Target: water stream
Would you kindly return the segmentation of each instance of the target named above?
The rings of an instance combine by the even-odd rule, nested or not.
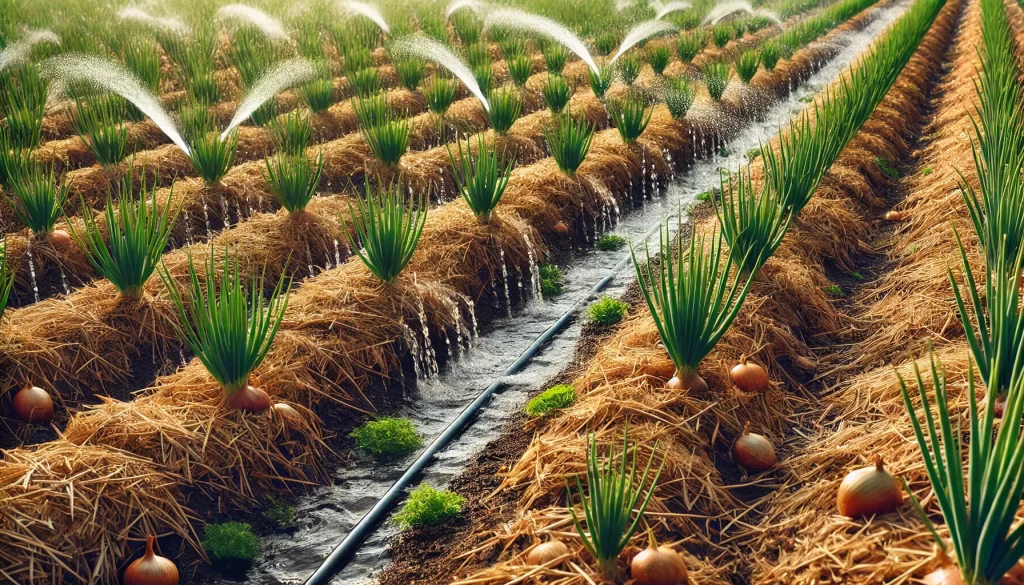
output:
[[[605,252],[588,250],[574,253],[565,269],[565,294],[552,299],[534,300],[508,318],[496,320],[471,342],[473,347],[437,376],[419,381],[417,390],[394,415],[412,418],[427,442],[439,434],[481,391],[497,378],[555,320],[576,303],[586,300],[592,287],[614,269],[618,272],[605,294],[620,295],[633,277],[632,265],[621,262],[628,251]],[[296,505],[297,528],[294,532],[275,534],[264,539],[262,555],[249,574],[247,582],[272,585],[302,583],[415,458],[416,454],[385,464],[357,454],[333,474],[334,483],[300,499]],[[906,10],[909,0],[878,10],[876,19],[863,30],[843,35],[841,52],[785,100],[774,104],[763,119],[752,123],[724,147],[724,154],[700,162],[659,189],[649,188],[647,198],[625,213],[608,233],[629,237],[636,245],[667,217],[692,205],[697,195],[718,183],[720,168],[734,171],[745,162],[745,152],[774,137],[779,127],[806,107],[805,101],[835,79],[868,45],[874,37]],[[579,319],[551,342],[520,374],[506,379],[506,389],[496,396],[464,434],[439,455],[422,480],[440,487],[462,472],[487,442],[497,437],[509,414],[520,410],[528,395],[569,364],[582,327]],[[372,582],[372,575],[388,562],[387,544],[397,531],[392,525],[380,526],[351,563],[331,583],[350,585]]]

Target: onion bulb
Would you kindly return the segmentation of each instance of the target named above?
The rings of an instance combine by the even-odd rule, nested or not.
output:
[[[774,466],[777,460],[774,448],[771,442],[763,436],[749,431],[751,423],[747,422],[742,433],[735,441],[732,450],[734,461],[748,472],[759,472],[767,470]]]
[[[125,571],[123,579],[123,585],[177,585],[179,581],[178,571],[175,565],[171,560],[154,553],[153,546],[155,539],[152,535],[147,537],[146,550],[144,556],[132,562]]]
[[[769,386],[769,380],[768,375],[763,367],[755,363],[747,362],[746,356],[742,356],[741,363],[733,367],[730,372],[730,376],[734,384],[742,391],[746,393],[758,393],[767,390]]]
[[[885,221],[901,221],[907,218],[907,211],[888,211],[885,215]]]
[[[301,427],[303,419],[299,412],[292,406],[286,403],[279,402],[273,404],[273,408],[274,412],[281,416],[288,427],[293,428]]]
[[[53,418],[54,410],[53,401],[47,392],[39,387],[27,384],[16,393],[12,402],[14,413],[24,422],[32,424],[49,422]]]
[[[271,400],[268,394],[262,389],[247,384],[247,385],[231,393],[228,398],[228,404],[231,408],[251,412],[261,412],[271,408]]]
[[[667,383],[667,388],[674,390],[685,390],[693,394],[706,394],[709,389],[707,382],[693,369],[684,374],[677,370],[672,378]]]
[[[952,561],[947,554],[943,550],[936,547],[936,556],[940,567],[922,578],[922,582],[926,585],[965,585],[958,567]]]
[[[564,234],[570,231],[569,227],[564,221],[560,221],[555,224],[554,229],[556,233]]]
[[[49,233],[48,238],[51,245],[55,248],[65,248],[71,244],[71,238],[68,232],[64,230],[57,229]]]
[[[634,556],[631,562],[631,578],[639,585],[681,585],[689,582],[685,562],[675,551],[668,547],[658,546],[652,531],[648,530],[649,544],[647,548]]]
[[[535,566],[544,565],[568,554],[570,549],[562,542],[558,540],[553,539],[537,545],[531,549],[527,556],[527,563]],[[561,565],[561,562],[554,566]]]
[[[899,480],[883,468],[882,457],[875,455],[874,465],[852,471],[845,477],[838,490],[837,505],[839,513],[850,518],[855,518],[891,512],[902,503],[902,490]]]

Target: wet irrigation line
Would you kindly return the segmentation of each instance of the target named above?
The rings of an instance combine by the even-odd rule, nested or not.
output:
[[[295,510],[299,525],[293,533],[276,533],[264,539],[263,553],[248,577],[248,582],[263,585],[343,583],[349,585],[371,581],[371,575],[388,562],[388,543],[398,530],[386,520],[413,484],[445,485],[463,471],[485,445],[500,434],[509,413],[519,410],[529,395],[561,371],[571,358],[582,328],[578,315],[600,294],[620,295],[633,277],[629,253],[588,250],[574,252],[565,272],[565,293],[553,299],[532,299],[511,318],[496,319],[473,343],[473,347],[435,376],[417,381],[417,388],[391,416],[410,418],[429,443],[423,451],[386,463],[358,454],[334,473],[332,484],[298,500]],[[843,35],[841,51],[783,100],[775,102],[761,119],[752,122],[727,144],[727,153],[692,163],[684,176],[674,177],[656,193],[651,190],[605,234],[624,236],[641,247],[667,220],[671,231],[688,224],[687,216],[676,222],[680,213],[686,214],[698,194],[719,183],[719,168],[734,170],[746,162],[746,152],[775,135],[782,124],[804,109],[806,100],[833,81],[887,25],[900,16],[908,5],[905,0],[881,9],[865,28]]]

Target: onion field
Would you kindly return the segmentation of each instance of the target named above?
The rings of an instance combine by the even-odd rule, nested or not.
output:
[[[446,585],[789,585],[852,584],[1009,585],[1024,583],[1024,2],[1012,0],[245,0],[138,2],[0,0],[0,580],[17,584],[172,585],[183,583]]]

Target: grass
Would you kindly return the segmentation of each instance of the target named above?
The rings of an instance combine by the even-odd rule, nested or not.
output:
[[[10,292],[13,286],[14,278],[15,274],[10,269],[7,258],[7,243],[5,238],[0,243],[0,319],[2,319],[6,309],[9,299]]]
[[[657,75],[663,75],[664,71],[671,59],[671,51],[669,47],[665,45],[656,45],[648,50],[647,55],[647,61]]]
[[[561,113],[569,102],[574,91],[561,75],[549,74],[541,91],[546,105],[551,112],[556,115]]]
[[[676,376],[683,379],[696,372],[697,367],[727,330],[738,313],[753,281],[753,272],[745,278],[731,279],[728,264],[723,262],[722,237],[720,233],[709,237],[691,232],[688,245],[680,243],[673,258],[672,236],[667,221],[660,230],[659,245],[660,259],[656,269],[645,243],[646,263],[641,265],[633,249],[632,258],[640,288],[658,330],[661,339],[676,368]],[[678,230],[682,229],[682,214],[678,214]]]
[[[209,373],[222,387],[229,397],[246,386],[250,375],[262,362],[273,342],[287,306],[290,281],[282,275],[274,289],[266,294],[263,275],[252,279],[248,287],[243,285],[240,267],[226,247],[222,264],[217,262],[211,244],[210,255],[205,264],[205,276],[201,277],[190,255],[189,260],[189,284],[184,294],[165,267],[160,273],[179,316],[175,328],[179,336],[204,365]]]
[[[349,205],[355,235],[345,230],[352,248],[363,263],[377,278],[386,283],[394,283],[402,271],[411,259],[420,238],[427,214],[426,197],[403,196],[401,185],[397,184],[374,193],[367,184],[365,198],[357,198],[356,206]],[[347,227],[346,219],[340,218],[341,223]]]
[[[589,307],[588,312],[588,317],[591,322],[602,327],[607,327],[621,322],[629,308],[628,304],[620,300],[607,296],[603,296]]]
[[[569,176],[574,176],[585,159],[591,145],[594,134],[594,129],[587,121],[575,119],[567,109],[563,114],[557,116],[545,130],[545,137],[552,156],[561,170]]]
[[[488,123],[495,132],[501,136],[506,135],[520,115],[522,107],[522,102],[519,92],[511,89],[502,88],[489,93],[488,100],[491,109],[485,113]]]
[[[876,157],[875,160],[876,164],[883,173],[892,180],[899,180],[902,176],[901,171],[889,161],[880,157]]]
[[[401,510],[393,516],[394,522],[404,529],[440,525],[460,515],[465,504],[465,498],[456,493],[446,490],[439,490],[427,484],[422,484],[411,492],[407,501]]]
[[[455,179],[460,193],[481,224],[487,224],[494,210],[500,202],[508,183],[514,160],[510,157],[507,163],[503,163],[495,146],[489,145],[482,134],[477,138],[476,153],[472,152],[471,144],[468,140],[464,152],[461,140],[457,142],[458,159],[454,156],[450,147],[446,146]]]
[[[572,385],[568,384],[557,384],[545,390],[535,397],[528,401],[525,407],[525,411],[527,415],[534,418],[543,416],[555,410],[562,409],[572,405],[577,400],[577,395]]]
[[[263,517],[273,524],[278,530],[291,530],[297,527],[295,507],[283,499],[273,496],[269,496],[267,502],[267,507],[263,513]]]
[[[735,65],[737,75],[743,84],[749,84],[756,74],[760,64],[760,52],[752,50],[745,50],[736,58]]]
[[[561,74],[568,59],[569,53],[567,48],[559,43],[550,43],[543,49],[543,56],[548,73]]]
[[[113,199],[108,195],[103,226],[98,225],[92,212],[83,213],[83,230],[76,230],[74,222],[68,222],[69,231],[85,252],[91,264],[99,275],[110,281],[124,297],[136,299],[142,296],[145,285],[159,265],[180,210],[171,213],[172,197],[168,197],[166,202],[162,207],[157,203],[156,188],[151,189],[148,200],[146,196],[145,177],[142,178],[142,195],[137,201],[131,192],[132,178],[131,173],[123,179],[117,206],[113,205]],[[82,210],[91,210],[83,201]]]
[[[693,103],[695,98],[695,92],[691,84],[684,78],[681,77],[668,80],[668,87],[665,94],[665,103],[673,120],[679,120],[685,117]]]
[[[201,543],[211,561],[217,564],[248,563],[254,560],[259,553],[261,548],[259,538],[253,533],[250,524],[239,522],[227,522],[218,524],[207,524],[204,528],[204,536]]]
[[[541,283],[541,292],[544,297],[553,297],[564,293],[564,273],[557,265],[551,264],[546,264],[539,267],[539,272]]]
[[[606,234],[599,237],[594,245],[598,250],[605,251],[616,251],[624,247],[627,243],[626,239],[621,236]]]
[[[721,100],[722,96],[727,88],[731,73],[729,64],[717,62],[707,63],[704,69],[704,79],[706,87],[711,97],[715,100]]]
[[[354,440],[358,448],[377,458],[386,458],[402,456],[414,452],[422,446],[422,440],[413,423],[409,419],[386,417],[367,421],[350,433],[350,437]]]
[[[607,65],[600,65],[597,72],[588,69],[588,77],[590,86],[595,96],[600,99],[604,97],[606,93],[614,81],[614,67]]]
[[[627,144],[634,144],[646,129],[653,114],[653,110],[646,110],[643,97],[632,93],[619,100],[613,100],[608,102],[608,112],[623,142]]]
[[[608,579],[618,580],[619,574],[617,562],[633,534],[639,527],[658,481],[665,460],[654,470],[653,464],[659,444],[655,443],[645,466],[639,471],[639,446],[628,443],[628,429],[624,432],[621,451],[616,455],[612,446],[607,447],[607,456],[602,456],[593,433],[589,434],[586,480],[586,491],[577,475],[574,488],[567,486],[567,504],[576,530],[589,554],[596,560],[603,576]],[[583,508],[583,515],[577,514],[577,500]],[[585,530],[581,517],[587,522]]]
[[[845,296],[845,292],[843,291],[842,287],[836,284],[823,287],[822,290],[832,297],[840,298]]]
[[[262,174],[272,193],[280,205],[290,213],[302,212],[315,195],[323,171],[323,156],[321,151],[313,163],[303,154],[280,154],[273,158],[265,160],[265,171],[261,169]]]
[[[38,237],[46,237],[52,230],[54,225],[62,214],[62,210],[68,196],[70,185],[57,176],[53,168],[47,170],[33,159],[30,154],[25,154],[17,164],[17,168],[9,179],[11,190],[14,196],[9,196],[9,202],[18,219]]]

